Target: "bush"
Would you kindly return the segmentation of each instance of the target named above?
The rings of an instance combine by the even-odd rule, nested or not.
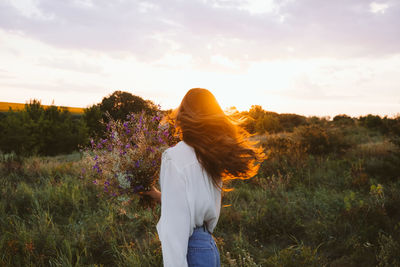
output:
[[[378,265],[379,267],[400,266],[400,247],[399,243],[392,238],[392,236],[383,234],[384,233],[379,233],[378,244],[379,242],[379,251],[376,257],[377,257]]]
[[[306,161],[307,157],[306,150],[292,135],[288,134],[278,134],[274,135],[268,135],[261,143],[265,150],[268,157],[261,165],[259,172],[259,176],[264,177],[275,175],[279,177],[283,175],[289,174],[293,172],[297,169],[301,169],[304,165]]]
[[[336,124],[341,125],[354,125],[355,123],[355,121],[350,117],[348,115],[342,114],[343,115],[338,115],[333,118],[333,122]]]
[[[306,125],[307,123],[306,118],[303,116],[295,114],[279,114],[279,122],[283,130],[291,132],[297,127],[302,125]]]
[[[255,128],[256,128],[256,132],[262,134],[267,132],[270,133],[276,133],[282,130],[278,117],[275,115],[270,114],[266,114],[257,120]]]
[[[295,129],[294,134],[298,141],[301,147],[302,147],[309,153],[315,155],[320,155],[327,154],[333,152],[338,153],[343,152],[347,149],[351,147],[352,145],[348,140],[344,139],[341,131],[337,129],[333,128],[324,128],[318,125],[310,125],[306,126],[302,126]]]
[[[358,118],[360,125],[372,130],[378,130],[382,129],[383,125],[383,122],[380,116],[370,114],[366,116],[361,116]]]
[[[41,155],[54,155],[64,153],[69,153],[78,149],[78,145],[83,144],[88,141],[87,128],[84,121],[80,118],[74,118],[67,109],[54,106],[50,106],[45,108],[41,105],[39,101],[33,100],[26,104],[24,110],[20,111],[11,111],[7,112],[7,116],[0,121],[0,149],[7,153],[14,152],[19,155],[27,156],[36,154]]]

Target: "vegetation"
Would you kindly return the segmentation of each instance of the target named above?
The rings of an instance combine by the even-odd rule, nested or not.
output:
[[[214,234],[220,251],[223,266],[400,266],[400,116],[393,118],[370,115],[353,118],[341,113],[333,118],[306,117],[295,114],[280,114],[264,110],[259,106],[252,106],[249,111],[234,114],[236,118],[247,117],[242,125],[264,146],[268,159],[262,163],[258,176],[249,180],[233,182],[234,191],[224,195],[220,220]],[[38,100],[32,100],[21,109],[15,106],[0,114],[0,224],[0,266],[160,266],[162,261],[161,250],[155,227],[160,213],[159,207],[152,209],[143,209],[136,198],[118,205],[99,196],[101,188],[86,178],[85,167],[87,163],[78,150],[80,145],[88,144],[89,136],[102,138],[105,130],[101,120],[106,122],[108,117],[118,120],[124,119],[130,111],[153,115],[161,110],[151,102],[125,92],[117,91],[85,110],[82,115],[73,114],[70,109],[53,106],[43,106]]]
[[[108,96],[103,98],[101,102],[97,104],[91,106],[84,110],[84,119],[89,129],[90,136],[98,136],[103,137],[106,130],[104,125],[100,121],[108,122],[109,120],[107,113],[115,120],[119,120],[123,121],[126,120],[128,114],[132,112],[137,114],[143,112],[148,115],[156,115],[159,110],[159,107],[149,100],[145,100],[138,96],[133,95],[127,92],[120,91],[116,91]]]
[[[19,103],[4,102],[0,102],[0,112],[8,112],[10,108],[15,111],[18,110],[24,110],[25,106],[25,104]],[[66,109],[73,114],[83,114],[84,110],[84,108],[72,107],[67,107],[59,106],[57,107]],[[43,105],[44,108],[52,107],[50,105]]]
[[[64,153],[70,153],[78,150],[80,146],[88,144],[89,140],[89,136],[94,136],[103,137],[106,129],[104,125],[101,121],[108,122],[108,116],[116,120],[124,120],[130,112],[138,113],[143,112],[150,115],[154,115],[160,111],[158,106],[154,105],[150,100],[145,100],[128,92],[116,91],[110,95],[103,98],[102,102],[84,109],[83,116],[74,114],[74,108],[58,107],[53,105],[49,106],[41,105],[40,101],[33,99],[23,106],[22,110],[20,106],[9,106],[8,112],[0,113],[0,151],[7,153],[15,152],[16,154],[25,156],[36,155],[55,155]]]
[[[20,155],[32,155],[36,154],[45,155],[56,155],[62,153],[70,153],[77,149],[78,144],[84,143],[88,137],[87,128],[85,123],[82,118],[73,116],[67,109],[54,106],[44,107],[39,101],[33,100],[29,104],[25,104],[24,110],[18,111],[11,110],[0,121],[0,150],[7,153],[14,152]]]
[[[400,262],[400,140],[396,131],[399,118],[383,120],[383,124],[361,122],[357,119],[343,117],[331,121],[315,118],[302,119],[293,115],[295,121],[292,131],[278,132],[258,136],[269,157],[261,166],[259,174],[250,180],[236,181],[231,185],[236,189],[224,195],[220,219],[214,234],[220,251],[223,266],[398,266]],[[14,154],[3,154],[1,158],[0,207],[0,266],[161,266],[162,258],[160,245],[155,228],[160,213],[159,206],[155,210],[138,208],[138,198],[117,207],[104,199],[97,197],[101,189],[89,180],[85,180],[82,171],[84,164],[79,153],[52,157],[20,157]]]

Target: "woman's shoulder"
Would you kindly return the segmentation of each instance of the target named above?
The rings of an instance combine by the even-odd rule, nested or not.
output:
[[[196,162],[197,160],[193,147],[190,146],[183,141],[180,141],[174,146],[167,149],[163,152],[163,158],[168,159],[174,161],[175,164],[180,166],[183,167],[188,164],[190,164]]]

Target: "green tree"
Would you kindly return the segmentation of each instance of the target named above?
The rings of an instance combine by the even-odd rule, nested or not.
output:
[[[104,133],[105,129],[104,124],[103,126],[100,122],[102,119],[102,112],[100,108],[100,104],[96,104],[84,109],[84,111],[83,118],[88,128],[89,135],[92,136],[101,135]]]
[[[100,104],[100,109],[102,112],[104,121],[108,121],[105,115],[105,111],[109,113],[113,119],[118,120],[125,120],[127,115],[132,112],[135,113],[139,113],[143,111],[150,115],[156,114],[154,113],[160,109],[150,100],[145,100],[138,96],[132,94],[128,92],[116,91],[108,96],[103,98],[102,102]]]
[[[109,121],[106,115],[107,111],[113,119],[118,120],[126,120],[127,115],[132,112],[135,113],[139,113],[143,111],[149,115],[153,115],[160,111],[159,107],[149,100],[146,100],[138,96],[132,94],[128,92],[118,91],[114,91],[111,95],[104,97],[100,103],[93,105],[88,108],[84,109],[84,119],[89,129],[90,136],[103,136],[105,131],[105,126],[100,122],[102,121],[106,123]]]
[[[54,106],[44,108],[38,100],[31,100],[22,111],[14,111],[10,109],[7,114],[0,122],[0,149],[4,152],[14,152],[20,155],[32,155],[36,154],[43,155],[54,155],[62,153],[69,153],[77,149],[79,145],[87,142],[88,136],[87,126],[83,118],[79,117],[74,118],[70,112],[65,108],[61,108]]]

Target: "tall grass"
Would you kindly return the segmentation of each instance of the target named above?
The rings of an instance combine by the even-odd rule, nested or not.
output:
[[[236,189],[224,195],[220,219],[214,234],[220,251],[222,266],[398,266],[400,262],[400,158],[399,147],[386,136],[354,126],[340,129],[299,129],[291,133],[266,136],[261,139],[270,157],[262,164],[258,177],[245,181],[236,181],[231,185]],[[138,208],[138,199],[118,207],[97,196],[98,188],[90,182],[83,179],[81,171],[83,164],[79,153],[54,157],[41,157],[21,158],[11,155],[1,155],[0,160],[0,266],[162,266],[161,249],[155,227],[160,213],[159,206],[155,210]],[[308,149],[308,134],[322,136],[319,150]],[[330,131],[325,134],[319,131]]]

